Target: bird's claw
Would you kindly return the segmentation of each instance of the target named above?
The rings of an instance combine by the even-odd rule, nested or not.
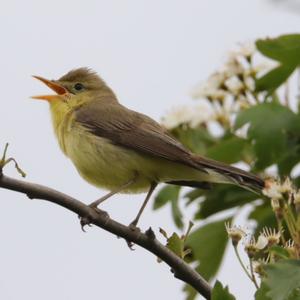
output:
[[[130,228],[130,230],[138,232],[141,232],[140,228],[136,226],[137,223],[135,219],[134,221],[130,223],[128,227]],[[132,241],[126,240],[128,246],[130,250],[134,251],[135,249],[133,248],[134,244]]]
[[[91,223],[89,219],[90,218],[84,217],[80,217],[79,215],[80,220],[81,230],[84,232],[86,232],[85,228],[83,227],[87,226],[91,227]]]
[[[86,232],[85,228],[83,227],[87,226],[92,227],[91,221],[89,217],[85,216],[86,217],[80,216],[79,216],[81,228],[83,232]],[[96,213],[103,216],[108,219],[110,218],[109,214],[107,212],[96,207],[91,207]]]
[[[127,245],[128,247],[131,251],[135,251],[135,248],[132,246],[136,245],[132,242],[128,240],[126,240]]]

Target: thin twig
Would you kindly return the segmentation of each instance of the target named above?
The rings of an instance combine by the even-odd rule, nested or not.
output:
[[[175,277],[191,285],[196,290],[206,299],[210,299],[211,293],[211,289],[208,283],[190,266],[175,254],[163,245],[156,239],[154,234],[150,235],[149,230],[145,233],[143,233],[138,230],[133,230],[129,227],[112,220],[108,215],[92,208],[80,201],[67,195],[48,187],[11,178],[0,174],[0,187],[26,194],[30,198],[45,200],[61,206],[77,214],[87,223],[93,224],[101,228],[140,246],[152,253],[170,266]]]
[[[252,281],[252,278],[247,269],[242,261],[238,251],[237,246],[234,246],[234,250],[239,262],[241,266],[248,278]]]
[[[253,262],[251,258],[249,256],[249,262],[250,268],[252,279],[253,282],[257,290],[258,288],[259,290],[259,286],[256,280],[256,279],[253,268]]]

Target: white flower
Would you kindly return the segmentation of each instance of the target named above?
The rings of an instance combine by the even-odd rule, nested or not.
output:
[[[215,119],[215,114],[210,104],[206,102],[199,102],[196,106],[192,107],[192,112],[189,124],[191,128],[195,128],[201,124],[202,124]]]
[[[247,57],[251,57],[255,52],[256,51],[256,47],[254,43],[252,42],[247,42],[240,44],[237,50],[235,51],[237,55],[240,55],[247,58]]]
[[[263,190],[263,194],[268,197],[272,199],[281,199],[282,197],[281,189],[281,185],[277,182],[271,179],[267,180],[266,180],[265,184],[265,188]]]
[[[227,87],[229,91],[235,95],[239,94],[240,92],[240,91],[244,89],[244,85],[242,81],[236,76],[233,76],[229,78],[224,83],[226,87]]]
[[[254,91],[255,89],[255,81],[252,77],[247,76],[247,78],[246,76],[244,80],[246,87],[249,89],[247,90]]]
[[[168,114],[162,118],[162,122],[161,122],[164,127],[168,129],[172,129],[182,124],[187,123],[188,123],[190,119],[193,112],[191,107],[185,106],[179,106],[175,108],[172,108]]]
[[[265,61],[258,64],[257,64],[250,69],[251,74],[261,74],[265,73],[271,69],[277,66],[277,64],[272,61]]]
[[[228,77],[242,74],[245,72],[244,67],[239,60],[236,55],[236,53],[231,53],[228,58],[223,68],[223,71]]]
[[[270,228],[264,227],[260,235],[261,236],[263,236],[267,241],[267,245],[270,246],[277,244],[280,242],[280,239],[282,231],[275,232],[277,231],[274,228],[273,230]]]
[[[288,193],[293,191],[293,188],[291,180],[287,177],[283,183],[282,185],[281,183],[280,192],[283,193]]]
[[[190,127],[195,128],[201,124],[205,123],[213,119],[214,119],[214,114],[212,108],[209,103],[205,102],[201,102],[195,106],[179,106],[170,110],[170,112],[165,115],[162,119],[162,125],[167,129],[172,129],[182,124],[188,124]]]
[[[220,94],[220,90],[222,91],[222,85],[223,85],[226,78],[225,74],[221,72],[219,72],[211,75],[207,80],[207,81],[203,82],[197,87],[192,91],[192,97],[196,99],[201,98],[217,98]],[[221,96],[225,96],[225,94],[224,94]],[[226,91],[221,92],[225,92]]]
[[[245,250],[248,255],[250,258],[254,257],[255,254],[259,251],[263,249],[267,246],[268,242],[268,240],[262,235],[261,234],[258,238],[257,243],[254,237],[252,236],[248,243],[245,246]]]
[[[268,240],[267,237],[262,234],[260,235],[259,236],[256,243],[256,248],[260,250],[264,249],[268,244]]]
[[[284,247],[288,252],[291,258],[298,258],[298,256],[297,249],[293,240],[289,239],[285,244]]]
[[[283,183],[277,182],[271,179],[265,181],[265,187],[263,190],[263,194],[267,196],[272,199],[279,199],[283,198],[283,195],[287,193],[290,194],[294,192],[294,191],[291,180],[288,178],[287,177]]]
[[[237,245],[242,238],[246,236],[245,230],[244,232],[241,228],[240,228],[236,226],[231,226],[229,222],[228,222],[224,224],[228,235],[231,240],[232,240],[232,244],[235,246],[237,246]]]
[[[295,193],[294,194],[294,204],[298,204],[299,206],[300,202],[300,190],[299,190]]]

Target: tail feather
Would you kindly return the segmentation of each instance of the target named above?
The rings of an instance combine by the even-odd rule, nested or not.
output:
[[[210,159],[204,158],[200,156],[195,155],[193,158],[195,162],[196,162],[200,169],[204,169],[208,171],[212,170],[212,171],[217,173],[226,178],[230,182],[234,184],[238,185],[248,190],[252,191],[256,193],[261,194],[265,184],[263,180],[257,176],[251,173],[232,166],[228,165],[227,164]]]

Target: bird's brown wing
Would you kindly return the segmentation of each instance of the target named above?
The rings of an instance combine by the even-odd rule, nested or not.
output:
[[[110,140],[114,144],[153,156],[180,163],[199,169],[199,165],[192,159],[192,154],[179,142],[173,138],[156,122],[147,116],[128,109],[118,103],[106,103],[103,105],[101,101],[96,100],[82,106],[75,111],[75,119],[91,132],[96,135]],[[206,172],[203,167],[203,172]]]
[[[97,136],[109,139],[114,144],[153,156],[162,158],[189,166],[208,174],[208,170],[212,170],[223,175],[231,182],[253,191],[260,192],[264,185],[264,181],[258,177],[250,173],[226,164],[199,156],[191,153],[179,142],[166,133],[164,129],[156,122],[147,116],[128,109],[117,103],[105,103],[105,105],[96,100],[88,104],[84,105],[75,112],[75,117],[77,121]],[[183,185],[197,186],[195,182],[183,182],[179,183]]]

